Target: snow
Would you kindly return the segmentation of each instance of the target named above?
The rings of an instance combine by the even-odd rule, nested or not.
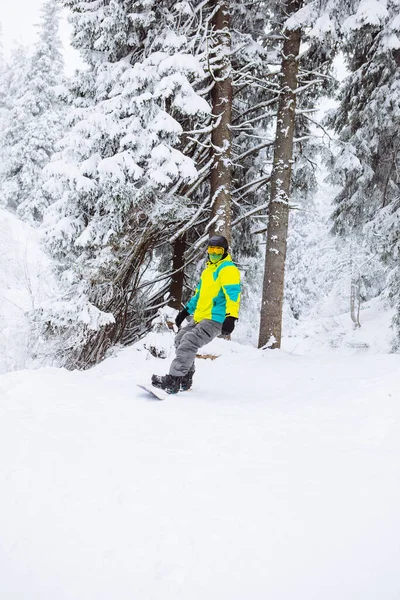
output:
[[[107,181],[107,175],[112,181],[124,184],[126,181],[125,172],[127,172],[134,181],[138,180],[143,174],[143,170],[140,166],[136,164],[131,151],[125,151],[115,154],[115,155],[101,160],[98,165],[98,169],[100,176],[100,181]]]
[[[13,372],[0,377],[0,574],[2,597],[15,600],[30,598],[74,600],[103,599],[238,599],[311,600],[398,599],[400,592],[398,569],[400,558],[399,478],[400,362],[399,355],[371,354],[304,356],[287,351],[261,351],[237,343],[215,340],[201,352],[219,357],[214,360],[198,359],[194,390],[158,402],[135,386],[148,381],[152,372],[165,373],[169,360],[156,359],[144,347],[145,341],[119,352],[88,372],[49,369]]]
[[[365,303],[360,313],[360,319],[361,327],[353,328],[349,312],[341,313],[338,309],[339,296],[332,295],[319,305],[317,310],[312,311],[308,318],[300,320],[287,326],[288,335],[284,338],[283,346],[287,352],[310,356],[328,355],[334,350],[338,350],[340,355],[369,354],[374,355],[389,354],[393,335],[391,328],[391,322],[394,311],[387,308],[383,299],[379,297]]]
[[[343,27],[345,31],[349,31],[353,29],[358,29],[366,25],[379,26],[388,16],[387,4],[386,0],[361,0],[356,13],[345,20]]]
[[[49,297],[50,293],[54,294],[57,289],[57,285],[52,274],[52,269],[49,259],[40,248],[38,232],[27,224],[21,221],[4,209],[0,209],[0,373],[10,370],[24,368],[30,362],[29,339],[29,312],[41,305]]]
[[[294,30],[302,27],[311,25],[317,14],[316,7],[317,9],[317,3],[314,1],[310,1],[307,5],[301,8],[290,17],[286,21],[285,25],[285,29],[290,30]]]
[[[383,40],[382,44],[385,49],[388,50],[395,50],[399,48],[400,48],[400,40],[397,34],[391,33],[391,34],[383,36]]]
[[[310,33],[311,36],[321,38],[325,35],[329,33],[334,32],[335,28],[334,24],[328,13],[324,13],[319,17],[317,18],[315,23]]]

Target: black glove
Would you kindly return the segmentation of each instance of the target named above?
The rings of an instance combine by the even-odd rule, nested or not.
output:
[[[222,335],[228,335],[232,333],[234,329],[235,325],[236,318],[231,316],[227,316],[229,317],[226,317],[222,325],[222,332],[221,330]]]
[[[182,323],[187,317],[190,314],[189,311],[185,308],[179,312],[175,320],[175,324],[179,329]]]

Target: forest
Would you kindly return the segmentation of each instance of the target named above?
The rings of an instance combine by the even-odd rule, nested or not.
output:
[[[282,335],[327,302],[348,315],[354,330],[362,326],[361,308],[374,298],[392,312],[391,351],[400,349],[399,182],[400,72],[400,0],[296,0],[280,1],[192,0],[44,0],[35,47],[16,45],[11,55],[0,61],[0,208],[36,230],[51,268],[51,284],[45,292],[34,297],[26,313],[29,356],[39,364],[85,369],[99,363],[115,345],[129,345],[146,335],[163,306],[179,310],[192,295],[204,261],[208,237],[216,233],[226,236],[242,275],[243,297],[239,326],[243,340],[263,349],[280,348]],[[72,45],[81,55],[83,66],[72,77],[66,77],[58,29],[62,10],[67,10],[72,28]]]

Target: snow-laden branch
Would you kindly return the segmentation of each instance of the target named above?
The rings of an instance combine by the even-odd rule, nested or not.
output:
[[[232,123],[234,123],[241,118],[250,113],[260,109],[265,108],[274,104],[278,101],[279,97],[279,95],[277,95],[277,96],[265,102],[260,103],[257,105],[251,107],[233,119]]]
[[[209,143],[203,143],[199,140],[195,138],[188,136],[188,140],[189,140],[203,147],[204,148],[209,149],[211,148],[211,144]]]
[[[323,83],[323,79],[317,79],[307,83],[306,85],[300,86],[295,90],[292,92],[297,95],[303,92],[307,89],[311,87],[320,83]]]
[[[331,75],[322,73],[319,71],[307,70],[302,68],[301,70],[300,68],[300,75],[299,80],[303,74],[307,75],[311,75],[322,78],[334,81],[336,81],[336,78]]]
[[[316,139],[321,139],[321,137],[320,136],[310,135],[305,135],[297,138],[293,138],[293,142],[295,143],[299,143],[306,140],[313,139],[318,138]]]
[[[236,225],[245,219],[257,213],[267,209],[269,205],[269,202],[261,205],[252,209],[239,217],[232,222],[232,227]]]
[[[244,74],[233,80],[233,86],[237,87],[244,84],[249,85],[263,89],[272,93],[281,91],[279,85],[272,81],[266,83],[265,81],[247,73],[242,73]]]
[[[333,141],[337,142],[337,140],[335,140],[322,124],[317,121],[306,115],[305,114],[305,119],[306,119],[321,129],[324,133],[329,139],[330,141],[335,142]]]
[[[200,96],[208,96],[210,92],[211,92],[215,85],[215,81],[213,79],[210,84],[206,87],[196,91],[196,93]]]
[[[197,220],[197,219],[201,214],[207,205],[210,201],[208,195],[195,213],[189,221],[176,232],[173,236],[168,239],[169,243],[174,243],[176,239],[182,236]]]
[[[202,0],[195,8],[192,4],[192,7],[194,14],[202,13],[203,8],[208,4],[209,4],[210,0]],[[216,11],[215,9],[211,16],[208,20],[210,21],[211,19],[214,15]]]
[[[213,130],[218,127],[222,117],[222,115],[219,115],[213,123],[209,126],[202,129],[197,129],[188,131],[184,131],[185,135],[195,135],[208,133],[212,133]]]
[[[249,192],[249,188],[251,188],[254,186],[259,186],[270,181],[271,177],[270,175],[268,176],[264,176],[251,182],[246,184],[241,187],[234,190],[233,189],[232,195],[237,194],[242,191],[247,189]]]
[[[235,157],[235,162],[242,160],[248,156],[252,155],[252,154],[257,152],[266,147],[271,147],[274,143],[274,141],[270,140],[266,142],[253,147],[243,153],[237,157]]]
[[[315,107],[314,108],[304,109],[295,109],[295,113],[296,115],[311,114],[317,112],[319,109]]]
[[[252,126],[253,123],[256,123],[264,119],[268,118],[272,118],[276,116],[276,114],[274,113],[263,113],[263,114],[246,121],[237,125],[231,125],[231,129],[239,131],[242,130],[247,126]]]

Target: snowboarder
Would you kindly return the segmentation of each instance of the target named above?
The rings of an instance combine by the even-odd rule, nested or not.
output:
[[[163,389],[169,393],[176,393],[180,390],[190,390],[195,370],[194,363],[198,349],[208,343],[218,335],[228,335],[233,332],[238,315],[240,300],[240,274],[238,269],[228,253],[228,241],[224,236],[216,235],[210,238],[208,244],[208,256],[209,260],[206,267],[203,271],[194,295],[184,309],[180,311],[175,320],[178,330],[175,340],[176,356],[170,366],[169,373],[163,376],[152,375],[152,385]],[[188,325],[181,329],[182,322],[191,315],[193,316]]]

